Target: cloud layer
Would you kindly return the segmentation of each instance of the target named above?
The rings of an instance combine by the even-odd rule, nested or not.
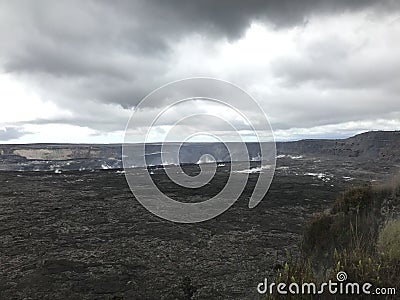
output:
[[[398,1],[264,1],[260,0],[248,1],[160,1],[24,1],[0,2],[0,77],[0,97],[4,108],[0,125],[3,129],[0,140],[24,141],[24,133],[19,134],[8,128],[19,128],[28,135],[25,140],[35,141],[35,132],[41,138],[40,132],[58,124],[89,129],[88,142],[94,135],[102,136],[105,143],[110,135],[120,136],[133,107],[152,90],[170,81],[193,76],[209,76],[228,80],[244,88],[259,101],[269,116],[273,127],[282,139],[321,136],[334,137],[366,130],[385,128],[397,129],[400,112],[398,97],[400,90],[400,14]],[[26,92],[22,94],[9,87],[17,83]],[[42,111],[30,109],[32,102],[39,103]],[[23,103],[17,107],[10,102]]]

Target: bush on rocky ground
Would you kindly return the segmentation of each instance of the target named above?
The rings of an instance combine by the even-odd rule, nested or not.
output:
[[[356,282],[361,283],[368,282],[377,287],[400,287],[400,220],[399,216],[400,200],[400,185],[396,183],[377,186],[368,185],[351,189],[339,196],[329,211],[315,215],[306,227],[301,246],[301,259],[293,261],[289,258],[283,269],[278,270],[275,279],[276,284],[283,282],[288,285],[293,282],[300,284],[307,282],[321,283],[329,280],[336,281],[336,274],[341,271],[347,272],[347,282]],[[286,295],[283,299],[311,299],[311,295]],[[282,295],[269,295],[269,299],[282,299]]]

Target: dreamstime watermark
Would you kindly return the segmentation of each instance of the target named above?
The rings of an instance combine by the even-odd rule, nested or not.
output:
[[[174,222],[187,223],[201,222],[218,216],[230,207],[241,195],[248,181],[249,172],[242,172],[251,168],[249,151],[245,139],[251,136],[258,145],[259,151],[257,158],[261,170],[249,201],[249,208],[254,208],[263,199],[269,188],[274,174],[276,161],[276,147],[271,126],[265,113],[258,103],[242,89],[228,82],[211,78],[190,78],[167,84],[155,90],[145,97],[135,108],[125,130],[122,157],[126,178],[130,188],[136,199],[150,212],[160,217]],[[223,145],[229,153],[230,167],[229,177],[225,185],[217,195],[201,202],[191,203],[177,201],[165,194],[154,182],[148,168],[150,156],[159,153],[161,160],[160,165],[174,164],[175,168],[163,168],[166,174],[172,182],[182,187],[194,189],[203,187],[209,183],[215,174],[218,166],[218,159],[211,153],[204,153],[200,160],[205,159],[206,164],[200,164],[200,173],[195,176],[187,175],[181,167],[180,152],[184,144],[196,138],[206,136]],[[154,136],[162,138],[162,142],[155,144],[148,143]],[[175,141],[179,135],[179,142]]]
[[[284,295],[288,294],[299,295],[314,295],[318,294],[345,295],[396,295],[396,288],[392,287],[375,287],[370,283],[366,282],[361,284],[353,282],[345,282],[347,279],[347,272],[341,271],[336,274],[337,283],[331,280],[318,284],[312,282],[308,282],[300,284],[293,282],[289,284],[283,282],[279,283],[271,282],[273,283],[269,283],[266,277],[263,282],[259,283],[257,287],[257,292],[260,294],[273,294]]]

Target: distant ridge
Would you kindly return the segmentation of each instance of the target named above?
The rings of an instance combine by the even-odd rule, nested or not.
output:
[[[315,140],[310,139],[291,142],[283,142],[277,143],[277,149],[279,154],[296,154],[322,156],[331,156],[343,158],[351,158],[370,159],[374,160],[379,159],[383,159],[396,161],[400,161],[400,131],[371,131],[362,133],[346,139],[326,140],[321,139]]]
[[[122,155],[121,144],[51,144],[42,143],[38,144],[0,144],[0,170],[17,170],[21,171],[28,170],[46,170],[51,171],[59,169],[66,170],[105,169],[113,169],[122,168]],[[291,155],[307,157],[367,160],[386,160],[392,162],[400,162],[400,131],[370,131],[344,139],[310,139],[297,141],[276,143],[278,155]],[[181,150],[180,159],[181,163],[197,163],[202,155],[210,154],[216,158],[217,162],[225,162],[231,160],[226,148],[222,143],[187,143]],[[160,144],[152,143],[146,146],[146,164],[151,165],[161,165],[160,154]],[[249,160],[257,159],[260,151],[257,143],[247,143],[249,154]],[[133,144],[132,148],[143,146],[139,144]],[[138,167],[143,159],[138,157]],[[171,143],[170,148],[175,147],[176,143]]]

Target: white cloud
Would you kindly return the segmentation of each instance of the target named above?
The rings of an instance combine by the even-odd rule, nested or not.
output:
[[[5,74],[0,74],[0,100],[1,98],[0,106],[0,126],[4,126],[8,124],[33,121],[37,119],[56,118],[65,118],[72,117],[73,113],[59,107],[53,102],[49,100],[43,100],[37,92],[18,80],[18,78]]]

